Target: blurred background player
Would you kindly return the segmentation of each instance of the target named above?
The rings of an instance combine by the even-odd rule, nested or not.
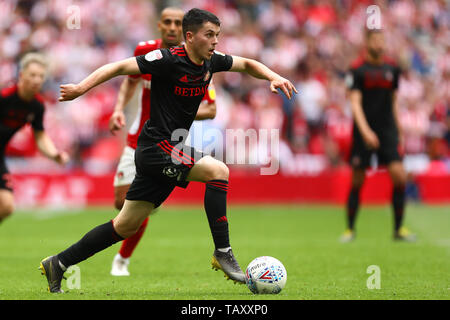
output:
[[[37,147],[42,154],[48,158],[60,164],[65,164],[69,159],[68,155],[64,152],[58,151],[50,138],[44,130],[43,122],[44,112],[44,100],[39,94],[46,77],[47,69],[47,63],[43,55],[36,53],[28,53],[21,59],[19,76],[17,84],[3,89],[0,93],[0,223],[6,218],[12,214],[14,210],[14,199],[11,178],[5,162],[5,150],[8,143],[14,134],[25,125],[30,124],[33,130],[35,142]]]
[[[384,54],[385,44],[383,31],[377,30],[366,30],[366,51],[363,57],[359,58],[352,64],[349,77],[350,99],[354,121],[353,132],[353,142],[350,160],[352,171],[351,188],[347,203],[347,229],[341,238],[343,242],[352,241],[355,237],[355,223],[360,201],[360,192],[364,182],[366,170],[370,167],[376,154],[379,165],[386,165],[393,184],[392,203],[394,214],[394,239],[399,240],[414,241],[415,237],[402,225],[404,215],[406,174],[399,151],[401,138],[401,130],[398,111],[397,92],[400,74],[400,69],[389,59]]]
[[[144,74],[142,75],[132,75],[125,78],[121,85],[114,111],[110,119],[109,124],[110,131],[114,134],[125,126],[125,117],[124,110],[132,98],[139,83],[142,79],[142,91],[139,97],[138,104],[137,114],[135,119],[129,130],[127,137],[127,144],[124,149],[114,178],[114,201],[116,209],[121,210],[125,201],[125,197],[134,178],[136,173],[136,169],[134,159],[135,150],[137,146],[137,140],[146,120],[150,118],[150,86],[152,74]],[[161,13],[160,19],[158,22],[158,29],[161,35],[160,39],[152,40],[139,43],[135,50],[134,55],[139,56],[160,48],[168,48],[181,45],[182,41],[182,21],[184,13],[181,9],[173,7],[167,7]],[[116,276],[129,276],[128,266],[130,257],[143,235],[147,226],[148,218],[146,218],[135,235],[124,240],[119,251],[114,258],[112,264],[111,275]],[[210,86],[201,104],[197,113],[196,120],[212,119],[216,116],[216,111],[214,87]]]

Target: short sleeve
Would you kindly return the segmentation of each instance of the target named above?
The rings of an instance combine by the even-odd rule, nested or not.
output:
[[[137,45],[134,52],[134,56],[137,57],[141,55],[144,55],[150,51],[157,48],[153,48],[155,47],[155,41],[148,41],[146,42],[142,42]],[[141,77],[141,74],[137,74],[135,75],[129,75],[128,77],[132,78],[137,79]]]
[[[170,74],[172,62],[172,55],[165,49],[158,49],[150,52],[144,55],[137,56],[136,58],[138,66],[142,74],[149,74],[163,76]]]
[[[227,71],[231,69],[233,63],[233,59],[232,56],[224,54],[220,52],[216,51],[214,51],[214,53],[211,59],[211,64],[212,72],[214,73],[216,72]]]
[[[348,89],[351,90],[362,90],[362,78],[360,74],[357,69],[350,69],[346,76],[346,84]]]
[[[39,104],[39,108],[38,106],[36,113],[35,111],[34,117],[31,123],[33,130],[38,131],[43,131],[44,129],[43,123],[44,113],[44,106],[41,104]]]

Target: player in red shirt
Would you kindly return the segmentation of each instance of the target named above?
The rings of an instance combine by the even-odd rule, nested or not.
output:
[[[139,98],[137,113],[136,117],[128,132],[127,139],[127,143],[124,149],[118,165],[114,180],[114,188],[115,206],[118,210],[122,209],[125,199],[127,193],[136,173],[134,158],[138,137],[147,119],[150,119],[150,96],[151,92],[150,87],[152,74],[143,74],[141,75],[131,75],[125,78],[120,89],[115,109],[110,119],[109,127],[113,134],[125,126],[125,118],[124,109],[132,97],[139,82],[142,82],[142,91]],[[136,56],[144,55],[156,49],[178,46],[182,43],[182,29],[181,25],[184,13],[180,8],[168,7],[161,12],[161,16],[158,24],[158,28],[161,34],[161,38],[144,42],[140,42],[136,48],[134,54]],[[119,251],[114,258],[112,264],[111,275],[116,276],[129,276],[128,266],[130,257],[142,237],[147,225],[148,217],[142,224],[137,233],[133,236],[124,240]],[[195,120],[211,119],[215,117],[216,111],[214,87],[211,85],[201,104]]]
[[[11,87],[1,90],[0,95],[0,223],[14,212],[14,200],[10,175],[5,163],[5,149],[12,136],[24,126],[28,124],[32,126],[35,142],[40,152],[45,156],[60,164],[65,164],[70,159],[66,153],[57,150],[49,136],[45,133],[43,124],[44,110],[44,102],[39,93],[45,80],[47,69],[47,64],[43,56],[37,53],[29,53],[22,58],[20,64],[20,70],[18,82]]]

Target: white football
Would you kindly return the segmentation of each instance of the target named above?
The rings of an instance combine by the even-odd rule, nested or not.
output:
[[[287,278],[287,273],[285,268],[281,262],[275,258],[268,256],[262,256],[253,260],[248,266],[246,270],[247,286],[254,294],[278,294],[285,286]]]

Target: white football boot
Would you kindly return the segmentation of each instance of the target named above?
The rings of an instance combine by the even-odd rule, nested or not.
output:
[[[111,275],[116,276],[129,276],[130,274],[128,270],[129,260],[129,258],[123,258],[120,254],[116,254],[116,255],[113,260],[112,264]]]

